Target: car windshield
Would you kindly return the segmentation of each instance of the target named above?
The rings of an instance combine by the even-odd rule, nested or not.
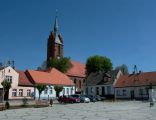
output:
[[[80,96],[78,95],[72,95],[70,96],[78,98]]]

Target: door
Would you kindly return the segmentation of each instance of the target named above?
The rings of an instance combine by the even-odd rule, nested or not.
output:
[[[131,93],[131,99],[132,101],[135,97],[134,94],[134,90],[133,90],[129,93]]]
[[[105,96],[105,87],[102,87],[102,96]]]
[[[96,87],[96,95],[99,95],[99,87]]]

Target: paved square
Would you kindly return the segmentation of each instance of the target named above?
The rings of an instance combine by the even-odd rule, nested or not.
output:
[[[130,102],[102,102],[90,103],[70,104],[62,105],[58,104],[54,104],[54,106],[53,107],[39,108],[34,108],[16,109],[12,110],[0,111],[0,120],[156,120],[156,105],[150,108],[148,102],[128,101]]]

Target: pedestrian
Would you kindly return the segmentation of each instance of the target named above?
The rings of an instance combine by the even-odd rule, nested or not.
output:
[[[51,108],[53,104],[53,100],[51,99],[50,99],[50,104]]]

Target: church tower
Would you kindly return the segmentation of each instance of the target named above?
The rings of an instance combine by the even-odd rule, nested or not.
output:
[[[49,65],[50,60],[54,58],[58,58],[58,59],[62,57],[63,57],[63,45],[64,47],[63,43],[63,39],[60,33],[59,32],[58,27],[59,29],[58,23],[58,19],[56,15],[55,19],[54,28],[52,32],[51,31],[48,39],[47,48],[47,68]]]

